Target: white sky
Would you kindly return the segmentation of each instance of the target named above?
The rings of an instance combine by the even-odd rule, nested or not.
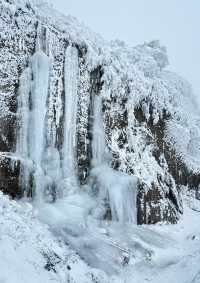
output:
[[[123,40],[132,45],[140,44],[146,41],[150,41],[155,39],[159,39],[161,43],[167,47],[168,51],[171,68],[188,79],[192,84],[196,94],[200,97],[200,0],[97,0],[48,0],[57,9],[66,14],[70,14],[82,21],[94,31],[100,33],[105,39],[113,39],[118,38]]]

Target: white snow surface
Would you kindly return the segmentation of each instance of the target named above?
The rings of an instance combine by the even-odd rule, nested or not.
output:
[[[37,215],[37,211],[32,208],[32,205],[26,202],[22,202],[10,201],[8,197],[0,193],[0,255],[0,283],[35,283],[60,282],[64,283],[69,282],[77,283],[108,282],[104,273],[91,268],[84,262],[80,258],[75,251],[71,250],[59,237],[55,237],[50,231],[48,226],[38,220]],[[51,265],[52,263],[52,270],[47,270]],[[98,281],[92,281],[94,277]]]
[[[0,283],[22,283],[57,282],[90,283],[95,282],[104,283],[141,283],[148,282],[157,283],[161,282],[168,283],[199,283],[200,265],[200,219],[199,215],[200,203],[195,203],[195,210],[193,210],[192,200],[185,199],[185,212],[179,224],[173,225],[167,225],[137,226],[133,224],[121,225],[117,222],[99,221],[86,213],[96,204],[83,192],[76,195],[71,195],[54,204],[47,204],[33,208],[30,203],[11,201],[0,192],[0,250],[1,254],[0,261],[1,272],[0,277]],[[52,262],[53,269],[49,271],[43,267]],[[72,250],[73,248],[78,252],[81,258]]]

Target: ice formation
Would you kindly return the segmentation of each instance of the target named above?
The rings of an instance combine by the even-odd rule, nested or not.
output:
[[[93,131],[92,136],[93,134],[92,145],[92,152],[93,166],[97,166],[102,164],[105,160],[106,145],[105,142],[105,133],[103,121],[102,104],[102,97],[99,95],[95,95],[93,99]]]
[[[111,217],[112,221],[117,221],[121,223],[137,223],[136,199],[137,193],[138,180],[137,177],[131,176],[121,172],[118,172],[112,169],[105,165],[96,167],[92,171],[92,175],[95,180],[93,189],[98,192],[98,201],[101,206],[104,201],[104,207],[109,206],[106,208],[110,209]],[[104,212],[107,213],[107,211]]]
[[[31,70],[30,68],[26,68],[21,76],[20,80],[20,84],[18,98],[18,110],[19,126],[18,133],[17,150],[17,154],[21,155],[22,157],[27,158],[28,156],[28,138],[29,118],[29,97],[31,93]]]
[[[34,170],[34,191],[39,199],[43,194],[45,185],[44,174],[42,167],[43,155],[45,148],[45,120],[47,109],[46,107],[47,103],[49,82],[50,62],[49,58],[41,51],[37,51],[32,57],[30,61],[30,67],[25,70],[21,78],[18,102],[18,110],[20,122],[20,126],[17,144],[17,154],[22,156],[25,161],[22,163],[21,174],[20,178],[24,184],[22,189],[26,191],[30,185],[29,180],[30,169],[26,162],[29,160],[33,162]]]
[[[29,183],[29,174],[30,174],[27,162],[26,162],[29,157],[28,137],[29,129],[29,120],[30,116],[29,109],[29,99],[31,92],[31,69],[27,67],[23,73],[20,79],[20,84],[18,98],[18,115],[19,125],[17,141],[17,146],[16,150],[17,156],[22,156],[20,157],[24,159],[21,166],[20,171],[20,184],[22,189],[25,193],[28,191]]]
[[[43,154],[45,147],[45,118],[47,110],[46,106],[47,102],[48,93],[49,73],[50,65],[49,58],[42,52],[36,52],[32,58],[31,63],[33,78],[33,82],[31,94],[31,105],[30,120],[29,131],[30,131],[29,135],[30,157],[33,161],[35,165],[35,171],[34,175],[35,181],[35,189],[37,197],[43,194],[44,186],[45,186],[44,179],[44,173],[42,169],[42,164]]]
[[[173,227],[173,241],[168,239],[169,226],[156,225],[156,227],[136,226],[136,224],[151,224],[160,222],[175,223],[181,218],[182,208],[182,196],[180,192],[189,187],[191,194],[198,196],[200,163],[200,150],[199,111],[189,85],[186,81],[175,74],[165,70],[168,60],[165,48],[155,41],[131,48],[119,40],[107,42],[70,16],[65,17],[39,1],[15,0],[1,0],[0,5],[0,174],[0,189],[14,197],[28,196],[34,199],[34,207],[40,220],[48,224],[51,230],[58,239],[55,246],[50,240],[53,236],[45,237],[49,233],[24,207],[27,203],[13,203],[0,194],[0,212],[2,234],[11,238],[10,243],[13,247],[15,259],[26,237],[26,246],[29,251],[29,241],[35,242],[32,251],[37,250],[37,256],[40,260],[39,273],[43,271],[43,252],[47,253],[54,247],[47,266],[57,271],[47,282],[54,278],[58,282],[104,282],[100,277],[99,281],[91,271],[91,267],[95,267],[109,274],[118,274],[111,282],[135,282],[146,281],[147,274],[152,282],[160,282],[167,273],[171,274],[170,281],[175,282],[176,267],[181,270],[178,277],[182,283],[182,265],[186,266],[187,272],[191,270],[191,252],[196,253],[192,260],[196,262],[187,282],[199,281],[199,251],[194,240],[199,236],[198,225],[192,227],[191,223],[197,223],[197,219],[185,223],[186,229],[183,240],[181,223]],[[68,266],[66,257],[62,254],[61,259],[55,255],[62,239],[62,249],[70,247],[76,252],[83,258],[85,263],[75,256],[76,264]],[[38,266],[31,253],[26,258],[22,255],[23,262],[27,263],[34,275]],[[171,254],[173,243],[176,243],[176,234],[180,237],[175,256]],[[192,213],[199,210],[199,200],[189,206]],[[86,278],[78,267],[83,265],[87,273]],[[6,261],[1,256],[1,265]],[[62,275],[58,280],[59,268]],[[78,275],[74,271],[74,265],[77,269]]]
[[[62,166],[64,178],[71,178],[76,180],[76,139],[77,115],[77,99],[78,93],[79,71],[79,61],[78,52],[77,48],[72,46],[68,46],[65,53],[64,79],[65,91],[65,104],[64,127],[64,134],[63,157],[63,162]]]
[[[65,53],[64,81],[65,91],[64,119],[63,123],[64,133],[62,153],[56,148],[52,141],[47,141],[47,103],[49,96],[49,80],[51,68],[49,57],[41,51],[37,51],[32,57],[28,67],[21,76],[18,100],[18,111],[19,127],[17,143],[17,154],[22,160],[20,177],[22,188],[28,195],[29,194],[31,173],[33,176],[33,180],[32,189],[38,199],[43,199],[43,194],[51,194],[55,199],[56,190],[61,190],[59,185],[64,186],[64,183],[60,183],[61,179],[69,179],[72,181],[76,181],[76,132],[77,102],[79,75],[79,66],[78,51],[76,47],[68,46]]]
[[[170,199],[169,195],[178,196],[177,190],[172,179],[180,175],[178,167],[170,164],[173,155],[171,151],[175,150],[178,157],[188,167],[188,171],[198,173],[199,168],[198,155],[198,146],[199,134],[192,134],[199,120],[198,111],[194,111],[194,102],[188,103],[192,98],[192,92],[188,84],[181,78],[175,74],[165,70],[168,60],[165,48],[156,41],[137,46],[133,48],[120,41],[107,42],[71,17],[65,17],[46,5],[30,4],[26,6],[24,1],[13,1],[6,6],[7,10],[2,9],[2,17],[21,9],[25,11],[22,16],[19,12],[17,21],[19,36],[15,36],[12,25],[3,20],[1,22],[4,32],[1,37],[8,43],[12,36],[15,45],[20,47],[19,52],[13,55],[13,60],[8,67],[2,55],[0,69],[2,73],[6,72],[1,81],[2,86],[11,85],[7,94],[1,96],[1,101],[4,106],[10,103],[9,98],[15,96],[16,79],[19,74],[18,65],[23,72],[21,77],[18,100],[19,128],[17,146],[17,154],[20,159],[20,180],[23,190],[50,194],[53,200],[65,189],[70,189],[73,185],[90,184],[90,170],[105,164],[109,168],[138,178],[145,194],[157,189],[155,202],[161,210],[158,214],[155,207],[151,205],[151,198],[142,197],[141,209],[145,210],[146,200],[150,199],[147,210],[150,216],[151,209],[162,218],[165,210],[168,219],[169,212],[178,202],[176,198]],[[125,212],[116,214],[114,208],[118,200],[111,201],[110,208],[115,219],[133,219],[133,216],[120,216]],[[183,142],[174,130],[178,124],[184,129],[185,137]],[[105,191],[114,200],[111,184]],[[126,198],[120,187],[118,190],[125,198],[119,206],[123,207]],[[176,213],[173,217],[169,216],[169,221],[175,221],[179,218]],[[3,49],[2,54],[7,54],[7,49]],[[192,115],[184,115],[192,110]],[[108,152],[111,160],[106,160]],[[37,12],[33,15],[31,8]],[[161,158],[165,159],[161,165]],[[21,32],[27,29],[27,33]],[[13,52],[9,48],[9,54]]]

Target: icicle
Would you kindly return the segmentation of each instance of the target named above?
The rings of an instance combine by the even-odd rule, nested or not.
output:
[[[16,155],[20,158],[21,158],[20,167],[20,185],[23,192],[26,193],[28,190],[29,184],[30,170],[30,166],[28,166],[29,149],[28,146],[28,139],[29,117],[30,119],[29,110],[29,98],[31,91],[31,69],[27,68],[22,74],[20,79],[20,83],[18,101],[18,109],[17,114],[19,121],[19,127],[17,139]]]
[[[77,96],[79,76],[79,65],[78,50],[74,47],[70,46],[66,49],[65,56],[64,82],[65,86],[65,107],[64,130],[64,134],[63,157],[63,174],[64,178],[68,178],[76,180],[76,160],[75,162],[76,152],[75,150],[76,146],[76,128],[77,106]]]
[[[28,136],[29,116],[29,97],[31,90],[31,69],[27,68],[22,74],[20,79],[20,83],[18,101],[18,110],[17,114],[20,122],[19,123],[19,130],[17,140],[17,154],[24,158],[28,157]]]
[[[49,78],[50,62],[48,57],[42,52],[36,52],[33,56],[31,60],[31,64],[33,79],[31,94],[31,116],[29,128],[29,139],[30,153],[30,157],[34,162],[36,167],[36,171],[34,176],[35,178],[35,185],[36,195],[41,198],[44,188],[44,175],[41,167],[42,161],[42,156],[44,151],[45,141],[45,118],[47,110],[46,105],[48,93],[49,83]]]
[[[41,167],[42,161],[42,156],[45,144],[45,127],[46,105],[48,92],[49,72],[49,66],[50,66],[48,57],[42,52],[37,51],[30,60],[30,67],[25,70],[21,77],[20,84],[18,102],[18,112],[20,120],[20,126],[17,141],[17,153],[23,161],[20,167],[20,179],[22,190],[29,191],[29,186],[30,172],[34,169],[30,167],[33,161],[35,168],[34,183],[36,194],[41,195],[44,188],[44,175]]]
[[[93,114],[94,112],[93,133],[92,148],[93,162],[93,166],[97,166],[103,163],[105,155],[106,144],[105,143],[105,136],[103,124],[102,102],[102,100],[101,96],[95,95],[94,97]]]
[[[44,148],[44,139],[45,135],[44,131],[46,111],[47,111],[46,106],[48,91],[49,75],[49,71],[50,65],[49,58],[42,52],[36,52],[31,60],[31,64],[33,77],[33,81],[31,93],[31,119],[29,128],[30,130],[30,153],[31,159],[35,161],[36,164],[40,165],[42,160],[42,155]]]

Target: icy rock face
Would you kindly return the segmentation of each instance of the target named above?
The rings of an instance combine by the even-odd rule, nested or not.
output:
[[[27,196],[38,196],[49,201],[55,201],[69,190],[73,185],[82,190],[81,185],[90,184],[91,174],[103,165],[113,172],[114,170],[137,179],[137,186],[124,179],[125,186],[117,184],[118,176],[116,172],[116,186],[113,177],[111,183],[96,179],[98,190],[97,198],[109,200],[106,215],[110,213],[113,220],[132,222],[136,221],[133,211],[137,205],[137,224],[163,222],[176,223],[182,210],[179,189],[179,185],[188,185],[195,190],[200,184],[199,144],[200,134],[198,129],[199,113],[195,108],[195,101],[188,83],[176,75],[164,70],[168,63],[166,51],[157,41],[131,48],[119,41],[107,42],[71,17],[62,16],[47,5],[21,0],[1,0],[0,5],[0,148],[1,153],[0,182],[0,189],[14,197]],[[177,127],[184,132],[184,139],[176,132]],[[131,199],[128,210],[124,211],[124,204]],[[115,195],[115,185],[118,189]]]

